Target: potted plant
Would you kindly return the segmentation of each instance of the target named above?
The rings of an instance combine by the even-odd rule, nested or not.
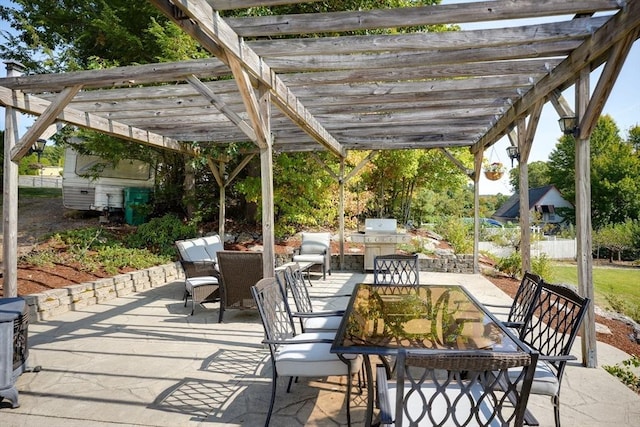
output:
[[[487,179],[495,181],[500,179],[503,175],[506,169],[504,165],[500,162],[494,162],[485,165],[484,170],[485,175]]]

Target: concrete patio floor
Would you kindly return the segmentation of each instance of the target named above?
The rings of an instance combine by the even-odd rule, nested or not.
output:
[[[184,287],[183,281],[175,281],[149,290],[60,315],[51,320],[31,323],[29,327],[30,366],[42,366],[41,372],[25,372],[17,381],[21,407],[11,410],[7,401],[0,402],[0,426],[7,426],[197,426],[263,426],[271,390],[271,369],[267,350],[261,343],[263,332],[257,311],[226,310],[224,324],[217,323],[217,304],[196,308],[195,316],[189,316],[190,307],[185,308],[181,299]],[[589,369],[574,364],[567,369],[562,389],[562,426],[640,426],[640,397],[601,368]],[[286,394],[286,379],[280,379],[272,426],[346,426],[344,379],[330,378],[323,380],[302,379]],[[445,283],[465,285],[479,300],[489,303],[508,303],[510,299],[481,275],[434,273],[421,274],[421,283]],[[350,290],[356,283],[372,280],[371,276],[350,272],[335,272],[325,280],[314,280],[314,291],[327,293]],[[531,396],[529,407],[543,426],[553,426],[553,411],[548,396]],[[629,356],[606,344],[598,344],[599,365],[613,365]],[[353,393],[351,403],[353,426],[363,425],[366,396]]]

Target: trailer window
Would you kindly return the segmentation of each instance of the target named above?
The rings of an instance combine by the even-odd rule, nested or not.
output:
[[[114,167],[107,163],[101,158],[97,156],[83,155],[77,155],[75,173],[80,176],[94,175],[97,170],[99,172],[99,176],[107,178],[120,178],[145,181],[151,178],[150,164],[137,160],[122,160]]]

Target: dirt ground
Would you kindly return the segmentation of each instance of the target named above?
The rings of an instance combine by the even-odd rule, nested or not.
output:
[[[22,198],[19,205],[18,248],[19,255],[23,255],[34,249],[43,236],[58,231],[100,225],[97,215],[84,215],[76,211],[68,210],[63,207],[61,198]],[[41,292],[48,289],[55,289],[73,284],[85,282],[108,276],[103,272],[90,272],[81,270],[78,266],[68,265],[58,263],[51,266],[42,266],[38,267],[22,264],[18,264],[18,295],[24,295]],[[597,316],[597,322],[607,326],[614,333],[610,335],[597,333],[597,340],[610,344],[630,354],[640,355],[640,344],[632,342],[628,337],[632,331],[631,327],[619,321],[607,319]],[[487,277],[497,286],[511,296],[515,294],[519,281],[506,277]],[[232,249],[241,250],[245,248],[235,245]],[[0,243],[3,236],[0,232]],[[286,250],[282,247],[276,250]],[[3,289],[0,287],[0,297]],[[0,277],[0,286],[3,281]]]

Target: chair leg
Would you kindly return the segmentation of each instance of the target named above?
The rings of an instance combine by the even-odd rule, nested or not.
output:
[[[187,300],[190,294],[189,293],[185,288],[184,299],[184,307],[188,306],[187,305]]]
[[[192,309],[191,313],[192,317],[195,311],[195,301],[192,296]]]
[[[351,415],[350,410],[351,396],[352,376],[351,369],[351,365],[349,362],[347,370],[347,378],[346,382],[347,382],[346,400],[346,404],[347,426],[351,427]]]
[[[270,423],[270,418],[271,418],[274,405],[277,386],[277,376],[278,375],[274,374],[272,380],[272,390],[271,395],[270,404],[265,422],[265,427],[268,427]],[[274,371],[275,373],[275,367],[273,367]]]
[[[326,280],[326,267],[323,263],[322,267],[323,279],[324,280]]]
[[[218,323],[222,323],[223,319],[224,309],[224,305],[223,307],[222,300],[220,304],[219,314],[219,318]]]
[[[560,427],[560,404],[559,395],[556,395],[551,397],[552,402],[554,409],[555,425],[556,427]]]
[[[290,393],[291,388],[293,381],[294,377],[289,377],[289,379],[287,389],[287,393]]]

